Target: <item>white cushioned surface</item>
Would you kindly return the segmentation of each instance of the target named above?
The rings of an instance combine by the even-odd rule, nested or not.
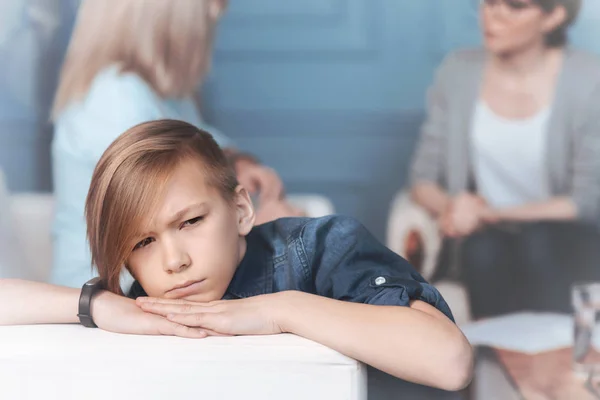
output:
[[[362,364],[314,342],[292,335],[256,336],[197,339],[187,339],[172,337],[122,335],[75,325],[0,326],[0,399],[146,399],[276,399],[345,400],[366,399],[367,368]]]
[[[52,261],[52,242],[51,229],[54,211],[54,199],[50,194],[32,193],[19,193],[11,196],[11,209],[14,226],[14,233],[21,250],[25,248],[21,256],[23,271],[27,274],[23,278],[44,282],[48,280]]]
[[[23,269],[23,262],[21,258],[21,251],[14,230],[15,223],[13,221],[13,217],[11,209],[11,201],[2,170],[0,170],[0,278],[27,278],[29,277]]]

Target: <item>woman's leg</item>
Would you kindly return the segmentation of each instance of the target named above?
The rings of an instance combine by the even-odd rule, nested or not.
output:
[[[512,250],[514,238],[512,233],[493,227],[489,227],[466,238],[460,248],[460,259],[463,281],[466,285],[470,297],[471,307],[474,318],[480,318],[507,313],[515,310],[515,299],[511,294],[514,282]]]
[[[518,259],[519,298],[521,298],[521,308],[528,310],[543,311],[564,311],[569,306],[567,289],[569,285],[567,270],[563,264],[565,245],[560,239],[561,224],[549,223],[520,224],[521,231],[518,235],[517,248],[516,252]]]
[[[567,270],[569,277],[572,282],[591,281],[600,281],[600,230],[597,226],[578,224],[568,224],[565,228],[560,230],[560,242],[566,244],[562,253],[563,265]]]
[[[600,280],[600,233],[596,227],[570,223],[545,222],[523,225],[519,236],[517,253],[519,258],[521,293],[519,297],[523,298],[523,308],[541,311],[571,312],[570,288],[574,282],[596,280]]]

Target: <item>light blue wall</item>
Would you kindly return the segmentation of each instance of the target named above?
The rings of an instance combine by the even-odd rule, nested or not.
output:
[[[52,130],[48,115],[57,80],[57,76],[67,43],[73,20],[74,4],[79,0],[0,0],[0,167],[7,176],[9,188],[14,191],[51,190],[49,166],[49,145],[51,140]]]
[[[426,89],[438,64],[446,53],[454,48],[479,44],[479,33],[474,0],[231,0],[229,10],[219,29],[213,71],[203,91],[205,117],[236,140],[240,147],[254,153],[281,172],[290,192],[316,192],[331,196],[339,212],[357,216],[382,239],[390,200],[405,182],[406,170],[421,120]],[[12,26],[9,40],[3,42],[0,27],[0,167],[6,170],[12,190],[50,190],[48,147],[50,139],[47,111],[72,20],[73,0],[0,0],[0,26]],[[573,38],[576,45],[600,52],[600,1],[588,0]],[[4,24],[9,3],[30,5],[20,11],[17,24]],[[45,11],[53,18],[40,20],[31,10],[32,5]]]
[[[435,67],[443,55],[439,39],[439,14],[435,9],[436,1],[362,0],[328,0],[298,1],[257,0],[230,2],[231,8],[221,27],[216,49],[215,72],[205,91],[208,118],[238,140],[240,146],[257,154],[281,173],[290,191],[322,193],[332,198],[339,212],[357,216],[382,238],[389,203],[395,191],[403,185],[407,163],[420,120],[425,91]]]
[[[436,67],[447,52],[458,47],[479,45],[480,39],[476,0],[325,0],[302,1],[255,0],[230,2],[231,8],[221,27],[216,54],[215,73],[206,89],[205,97],[210,119],[235,138],[241,146],[254,152],[280,172],[292,191],[316,191],[330,196],[341,213],[357,216],[382,239],[384,234],[389,205],[394,193],[404,185],[409,161],[421,120],[426,91]],[[599,3],[588,1],[575,41],[589,48],[600,44],[600,40],[592,40],[587,32],[598,29]]]

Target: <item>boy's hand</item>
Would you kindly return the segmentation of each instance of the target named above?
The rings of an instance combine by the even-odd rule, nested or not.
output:
[[[263,295],[237,300],[224,300],[207,303],[201,303],[183,300],[173,300],[153,298],[137,298],[137,305],[143,310],[166,318],[170,321],[193,328],[198,328],[226,335],[265,335],[282,333],[282,329],[278,323],[280,312],[287,296],[285,292]]]
[[[158,315],[144,312],[137,306],[134,300],[105,291],[95,296],[92,302],[92,308],[91,312],[94,321],[99,328],[112,332],[130,334],[159,335],[168,335],[192,338],[203,338],[211,333],[201,329],[193,328],[170,321],[165,318]]]

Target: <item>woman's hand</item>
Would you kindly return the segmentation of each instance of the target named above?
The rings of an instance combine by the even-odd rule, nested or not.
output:
[[[305,216],[304,211],[294,206],[285,199],[285,194],[283,182],[278,175],[273,169],[260,164],[248,156],[241,156],[235,162],[235,168],[237,176],[239,182],[249,193],[254,195],[258,194],[258,200],[255,225],[258,225],[281,218],[288,217],[298,217]]]
[[[499,223],[502,219],[502,215],[501,214],[498,210],[487,207],[483,210],[481,217],[482,222],[486,224],[495,224]]]
[[[173,300],[153,298],[138,298],[136,302],[140,309],[146,312],[155,314],[159,318],[165,318],[175,324],[188,326],[191,330],[197,328],[225,335],[266,335],[283,333],[278,321],[281,309],[286,297],[286,292],[263,295],[237,300],[224,300],[205,303],[201,303],[182,300]]]
[[[95,296],[92,301],[92,308],[91,312],[95,323],[101,329],[117,333],[132,334],[155,335],[168,335],[192,338],[203,338],[212,333],[201,329],[189,327],[169,320],[159,315],[143,312],[136,304],[134,300],[105,291],[103,291]]]
[[[255,224],[258,225],[281,218],[290,217],[301,217],[306,216],[304,211],[294,206],[284,199],[279,200],[275,200],[260,203],[256,212],[256,217]]]
[[[237,163],[236,168],[237,177],[240,184],[251,194],[259,193],[259,199],[261,203],[278,200],[284,198],[284,189],[283,182],[275,171],[271,168],[252,162],[243,160]]]
[[[460,194],[451,200],[448,206],[441,216],[439,222],[440,227],[445,236],[454,238],[468,236],[477,230],[485,221],[483,217],[489,215],[490,221],[492,217],[486,202],[482,197],[469,193],[465,192]]]

